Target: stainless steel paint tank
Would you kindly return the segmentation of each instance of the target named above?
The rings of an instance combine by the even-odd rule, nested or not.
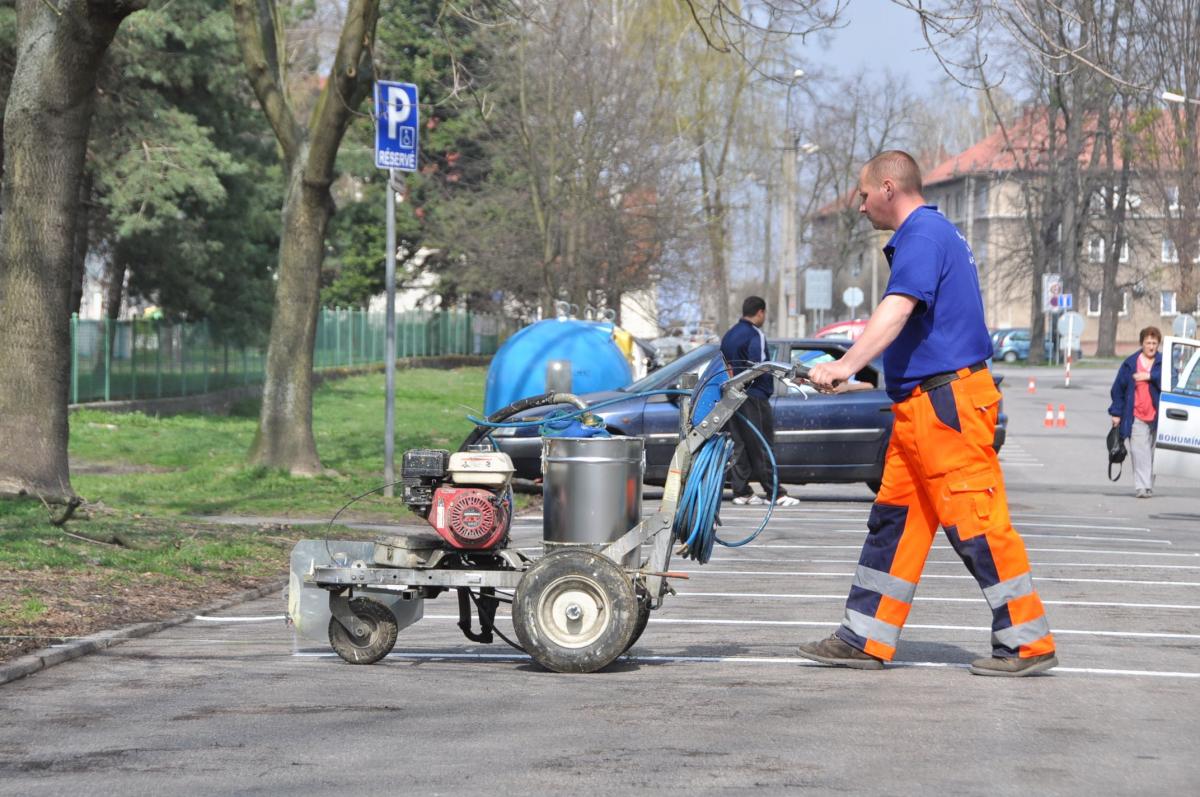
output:
[[[543,439],[542,460],[544,508],[543,513],[543,538],[548,552],[554,545],[574,544],[598,548],[615,540],[641,521],[643,476],[645,467],[644,440],[635,437],[583,438],[547,437]],[[637,565],[637,551],[633,551],[626,563],[629,567]]]

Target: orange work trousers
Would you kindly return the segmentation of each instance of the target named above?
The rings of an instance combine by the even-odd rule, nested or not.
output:
[[[958,372],[959,379],[926,392],[918,387],[909,398],[894,404],[894,426],[886,457],[882,484],[868,522],[868,531],[837,636],[853,647],[884,660],[892,659],[938,526],[942,525],[954,549],[979,584],[992,611],[992,655],[1030,657],[1054,652],[1054,644],[1042,603],[1034,589],[1024,542],[1011,524],[1001,468],[992,446],[1000,397],[987,368],[973,373],[964,368]]]

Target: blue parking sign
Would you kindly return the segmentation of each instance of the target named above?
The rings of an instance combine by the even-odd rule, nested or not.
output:
[[[419,121],[418,88],[414,84],[386,81],[375,81],[375,114],[377,122],[375,154],[375,163],[378,168],[394,169],[406,171],[416,171],[418,167]]]

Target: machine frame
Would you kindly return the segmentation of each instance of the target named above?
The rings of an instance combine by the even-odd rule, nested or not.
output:
[[[387,654],[395,641],[396,628],[379,628],[388,624],[386,616],[362,617],[355,610],[355,588],[395,591],[421,598],[434,597],[448,589],[475,590],[492,595],[495,590],[517,590],[517,604],[538,567],[555,567],[562,571],[550,587],[562,589],[561,582],[577,570],[580,589],[595,603],[590,612],[597,615],[609,612],[610,616],[597,619],[607,623],[620,614],[613,639],[605,637],[563,653],[561,641],[584,613],[577,604],[569,604],[555,616],[541,603],[518,618],[515,604],[513,620],[529,654],[546,668],[558,671],[591,672],[608,664],[631,646],[644,630],[650,610],[661,608],[664,597],[672,591],[669,583],[675,513],[695,454],[705,442],[723,430],[747,398],[744,386],[764,373],[772,373],[787,382],[807,376],[805,366],[764,361],[722,383],[720,398],[702,419],[687,429],[691,408],[688,396],[681,403],[681,436],[673,455],[661,503],[657,511],[599,550],[592,546],[555,544],[554,551],[534,560],[508,548],[478,553],[435,550],[425,561],[414,567],[380,566],[362,559],[344,564],[312,565],[302,578],[303,586],[329,590],[330,639],[340,656],[351,663],[373,663]],[[620,562],[648,542],[652,548],[636,569],[625,568]],[[623,574],[637,603],[629,619],[629,591],[614,570]],[[548,627],[559,614],[560,630]],[[368,653],[354,644],[361,639]]]

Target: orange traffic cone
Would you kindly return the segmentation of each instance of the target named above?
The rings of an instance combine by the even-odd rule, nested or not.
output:
[[[1058,408],[1058,412],[1056,426],[1064,429],[1067,425],[1065,405],[1060,404]]]
[[[1036,392],[1036,384],[1035,379],[1031,377],[1028,383],[1028,391],[1031,395]]]
[[[1047,429],[1053,427],[1054,423],[1054,413],[1052,404],[1048,404],[1046,408],[1046,412],[1044,420],[1044,425]]]

